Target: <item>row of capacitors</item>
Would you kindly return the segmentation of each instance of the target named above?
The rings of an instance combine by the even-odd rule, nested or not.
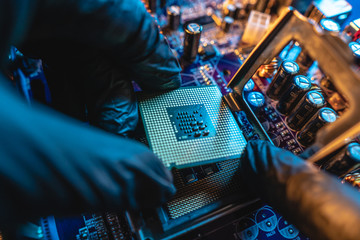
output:
[[[281,64],[276,74],[267,89],[266,94],[269,98],[278,101],[276,107],[278,112],[286,116],[286,122],[289,128],[298,132],[297,139],[300,144],[306,147],[314,143],[316,134],[320,128],[327,124],[335,121],[338,116],[334,110],[328,107],[325,107],[326,103],[325,99],[319,89],[311,84],[311,80],[307,77],[302,75],[297,75],[299,71],[299,67],[296,62],[284,60]],[[265,101],[264,96],[258,92],[251,92],[248,96],[249,103],[256,107],[264,106]]]

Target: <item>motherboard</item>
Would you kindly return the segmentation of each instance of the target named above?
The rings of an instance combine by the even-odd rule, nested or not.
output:
[[[258,139],[270,141],[276,146],[298,155],[313,143],[319,129],[341,117],[349,104],[331,83],[331,79],[322,72],[315,59],[310,59],[299,43],[292,41],[269,63],[264,63],[244,86],[242,94],[244,101],[243,105],[234,110],[225,98],[234,91],[228,85],[257,43],[278,16],[275,6],[261,7],[261,1],[182,0],[155,1],[149,0],[144,2],[182,66],[182,87],[174,92],[144,94],[135,83],[142,120],[135,138],[149,146],[172,172],[177,193],[163,206],[153,211],[136,214],[127,212],[87,214],[71,219],[62,219],[51,217],[41,219],[42,240],[87,239],[222,239],[250,240],[281,239],[308,239],[276,211],[250,194],[237,170],[247,141]],[[359,147],[358,139],[354,139],[353,145],[345,147],[355,151],[340,150],[324,163],[318,166],[331,171],[344,181],[360,187],[359,165],[350,164],[348,159],[356,158]],[[321,26],[339,34],[347,24],[337,16],[349,14],[347,5],[344,11],[328,18],[332,21]]]

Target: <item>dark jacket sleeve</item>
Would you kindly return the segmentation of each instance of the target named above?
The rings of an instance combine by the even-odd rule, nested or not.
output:
[[[117,209],[139,209],[153,207],[162,203],[174,192],[171,175],[151,151],[141,144],[112,135],[70,119],[64,116],[35,104],[31,108],[20,100],[1,76],[0,87],[0,115],[1,119],[0,130],[0,226],[26,220],[34,217],[45,216],[50,214],[63,215],[75,214],[87,211],[95,211]]]
[[[359,239],[360,235],[360,230],[359,226],[360,218],[360,193],[351,187],[340,183],[338,179],[324,172],[320,171],[300,158],[287,151],[275,147],[268,142],[258,141],[250,141],[247,147],[245,156],[242,162],[241,168],[242,174],[247,181],[249,187],[276,209],[286,218],[312,239],[316,239],[333,240],[337,239],[352,240]]]
[[[32,26],[29,30],[24,42],[26,44],[33,42],[40,42],[47,45],[42,55],[52,55],[60,49],[66,52],[68,42],[90,47],[92,49],[98,49],[104,54],[112,58],[119,68],[122,68],[132,75],[142,88],[151,90],[174,89],[180,86],[180,77],[179,73],[181,70],[179,63],[169,47],[164,37],[160,32],[152,16],[147,12],[143,3],[139,0],[76,0],[39,0],[38,6]],[[69,58],[71,58],[71,53],[68,54]]]

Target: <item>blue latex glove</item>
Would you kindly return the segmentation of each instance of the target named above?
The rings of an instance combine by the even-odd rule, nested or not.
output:
[[[301,158],[294,155],[290,152],[276,147],[268,142],[260,141],[250,141],[247,146],[244,158],[241,164],[241,172],[249,187],[253,191],[276,209],[311,239],[343,239],[352,240],[359,239],[360,233],[359,223],[360,219],[360,193],[350,186],[341,184],[338,179],[324,172],[320,171]]]

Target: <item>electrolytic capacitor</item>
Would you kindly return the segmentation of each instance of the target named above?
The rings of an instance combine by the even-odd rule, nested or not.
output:
[[[280,97],[289,86],[291,83],[291,78],[298,73],[299,69],[299,67],[295,62],[284,60],[286,61],[283,61],[278,70],[272,81],[268,87],[266,94],[271,98],[276,100],[280,98]]]
[[[265,102],[265,98],[263,94],[259,92],[255,91],[254,92],[250,92],[247,97],[247,100],[249,104],[250,104],[252,108],[255,112],[259,110],[260,108],[264,106]]]
[[[253,90],[255,86],[255,84],[253,80],[251,79],[250,78],[246,84],[245,84],[244,88],[243,88],[245,92],[249,92]]]
[[[344,174],[350,170],[356,165],[360,164],[360,144],[356,142],[355,142],[348,144],[346,147],[333,157],[324,164],[323,164],[322,168],[335,175],[340,176]]]
[[[235,6],[234,4],[235,8],[234,19],[238,20],[241,19],[245,18],[246,14],[246,12],[244,7],[242,3],[238,2],[236,4],[235,2]]]
[[[234,21],[234,19],[228,16],[227,16],[225,17],[224,18],[222,23],[222,27],[221,25],[223,31],[226,33],[228,33],[229,32],[232,25]]]
[[[306,147],[309,146],[314,143],[316,135],[318,131],[321,128],[327,124],[330,123],[334,122],[337,118],[337,114],[333,109],[326,107],[320,109],[317,113],[304,127],[297,135],[297,139],[300,144]]]
[[[301,129],[317,111],[325,105],[325,100],[321,93],[317,92],[319,91],[312,90],[308,92],[307,92],[303,98],[301,100],[296,106],[294,110],[287,119],[287,123],[290,128],[297,131]]]
[[[360,44],[356,42],[353,42],[349,43],[349,46],[350,48],[353,53],[353,55],[355,59],[355,63],[358,64],[360,63]]]
[[[232,18],[236,17],[235,16],[236,7],[232,4],[228,4],[225,11],[225,16],[227,16]]]
[[[295,106],[306,92],[311,89],[311,83],[310,79],[302,75],[296,75],[292,80],[292,82],[289,88],[281,97],[277,105],[277,110],[281,113],[285,115],[289,115]]]
[[[172,30],[178,30],[180,24],[181,18],[181,16],[180,7],[176,5],[173,5],[169,7],[168,6],[167,11],[168,27]]]
[[[333,20],[331,19],[322,19],[320,22],[320,26],[325,32],[338,34],[339,33],[341,29],[339,24]]]
[[[184,45],[184,53],[183,55],[184,59],[189,60],[187,61],[193,62],[196,58],[197,57],[201,34],[202,30],[202,26],[196,23],[191,23],[186,26],[185,30]]]

